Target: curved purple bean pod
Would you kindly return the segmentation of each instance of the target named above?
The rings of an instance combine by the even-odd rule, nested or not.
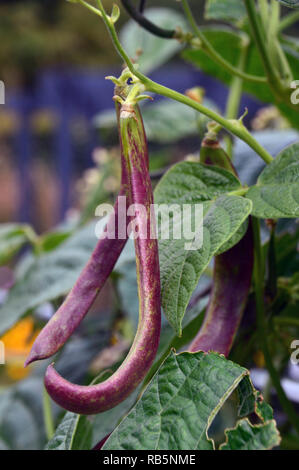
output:
[[[45,386],[50,396],[61,406],[71,411],[82,414],[94,414],[112,408],[122,401],[135,389],[145,376],[155,358],[159,342],[161,322],[160,287],[158,248],[156,236],[151,236],[152,230],[150,214],[153,201],[152,190],[147,161],[148,161],[147,144],[144,134],[142,121],[136,106],[126,104],[121,107],[120,126],[120,131],[123,154],[129,178],[129,201],[143,206],[146,211],[141,210],[141,206],[136,206],[135,213],[134,226],[138,227],[139,237],[135,238],[135,245],[140,317],[137,332],[131,348],[125,360],[116,372],[105,381],[97,385],[83,386],[73,384],[65,380],[57,373],[52,365],[48,367],[45,378]]]
[[[117,236],[118,214],[118,202],[116,202],[114,209],[115,213],[110,216],[115,222],[116,239],[102,238],[97,244],[87,264],[84,268],[72,289],[60,307],[39,334],[34,343],[24,366],[26,366],[35,361],[47,358],[55,354],[65,343],[86,315],[112,271],[126,243],[127,239],[119,239]],[[119,196],[125,195],[125,190],[121,189]],[[106,227],[110,224],[108,220]]]
[[[87,264],[84,268],[72,289],[58,310],[42,330],[36,339],[25,363],[25,367],[34,361],[48,358],[55,354],[65,343],[79,325],[88,312],[111,273],[127,241],[127,229],[120,238],[118,228],[119,215],[118,198],[106,227],[105,232],[111,222],[115,227],[115,238],[103,238],[99,240]],[[121,164],[122,168],[121,187],[118,197],[127,197],[128,189],[128,180],[125,163],[122,158]],[[129,222],[127,215],[127,207],[125,207],[125,213],[123,217],[126,229]],[[118,122],[120,113],[120,105],[116,102],[116,111]]]
[[[231,348],[236,333],[238,329],[250,290],[253,267],[254,255],[253,235],[251,219],[249,219],[249,224],[245,236],[233,247],[224,253],[215,257],[213,276],[213,286],[204,321],[199,332],[189,347],[189,352],[195,352],[201,350],[207,352],[212,350],[227,356]],[[200,155],[200,159],[202,163],[216,165],[226,169],[236,174],[235,170],[230,159],[220,145],[218,141],[205,138],[202,145]]]

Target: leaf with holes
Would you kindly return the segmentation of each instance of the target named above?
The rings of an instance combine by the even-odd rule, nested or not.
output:
[[[249,372],[244,368],[215,353],[206,354],[202,352],[176,354],[172,352],[164,362],[136,405],[118,426],[104,445],[103,450],[213,450],[215,446],[213,440],[208,437],[208,430],[216,415],[230,395],[247,379],[247,384],[251,383],[248,378]],[[259,397],[251,384],[251,396],[254,402]]]
[[[253,425],[247,418],[239,421],[235,429],[227,430],[226,433],[226,443],[221,446],[221,450],[267,450],[271,449],[279,444],[280,440],[279,434],[274,420],[258,425]]]

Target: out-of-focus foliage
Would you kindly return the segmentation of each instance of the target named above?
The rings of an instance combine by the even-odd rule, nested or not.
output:
[[[83,15],[81,5],[71,5],[64,0],[55,0],[41,2],[34,0],[29,0],[25,2],[8,2],[0,7],[0,74],[2,80],[13,85],[24,79],[28,81],[33,79],[36,72],[46,66],[86,66],[95,67],[112,64],[118,61],[117,54],[112,46],[104,25],[97,16],[87,12]],[[152,0],[150,6],[170,6],[168,1]],[[119,27],[126,21],[127,15],[121,6],[121,17],[118,22]],[[104,0],[103,4],[109,9],[111,5],[111,0]],[[180,10],[179,5],[173,4],[172,9]],[[192,0],[194,4],[198,5],[198,0]],[[120,6],[119,0],[114,1]]]
[[[149,73],[153,70],[158,68],[173,56],[177,52],[183,47],[178,41],[167,41],[153,35],[141,28],[131,19],[124,27],[120,36],[122,42],[126,49],[132,57],[135,57],[143,73]],[[171,8],[166,9],[162,8],[149,8],[146,15],[149,20],[163,28],[168,29],[173,29],[179,27],[186,31],[187,28],[186,20],[183,15]]]
[[[95,15],[89,14],[82,15],[82,10],[78,4],[71,7],[66,1],[48,2],[46,8],[43,2],[27,1],[0,6],[0,40],[1,44],[0,55],[0,69],[1,77],[4,81],[13,84],[23,75],[29,80],[39,70],[46,66],[63,66],[72,65],[99,66],[99,64],[107,64],[115,62],[116,55],[105,32],[105,27]]]

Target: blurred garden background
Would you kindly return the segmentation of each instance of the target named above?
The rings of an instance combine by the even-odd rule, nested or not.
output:
[[[0,371],[0,448],[42,448],[50,431],[44,427],[42,381],[45,365],[37,365],[28,370],[23,370],[23,362],[38,331],[59,305],[64,294],[70,289],[88,258],[95,241],[93,229],[89,224],[99,203],[113,201],[119,186],[119,160],[118,139],[113,108],[113,84],[104,77],[120,74],[121,64],[103,24],[98,18],[81,7],[62,0],[6,1],[0,0],[0,79],[5,83],[5,104],[0,106],[0,224],[0,248],[7,249],[6,230],[13,226],[15,231],[10,239],[9,256],[0,257],[0,302],[4,303],[10,289],[25,273],[30,281],[19,287],[9,308],[14,312],[27,312],[25,317],[1,337],[6,347],[6,364]],[[90,316],[64,350],[58,361],[58,370],[68,379],[85,384],[107,367],[116,367],[130,343],[137,320],[138,310],[135,282],[135,265],[132,247],[128,247],[121,260],[117,272],[93,308]],[[206,105],[225,113],[228,87],[202,70],[195,67],[182,52],[182,44],[151,36],[130,20],[120,4],[121,16],[118,25],[123,43],[133,58],[141,64],[142,70],[157,81],[183,93],[194,87],[202,87]],[[150,145],[150,170],[154,184],[169,165],[184,158],[197,156],[207,120],[182,105],[156,97],[153,103],[143,103],[145,124]],[[244,122],[256,133],[257,139],[274,155],[287,145],[298,139],[298,132],[277,109],[244,92],[238,114],[249,108]],[[165,28],[186,24],[177,1],[149,0],[146,15]],[[243,142],[236,142],[235,161],[241,180],[251,184],[264,165]],[[94,438],[94,445],[117,423],[117,408],[113,415],[104,413],[98,421],[100,431]],[[41,236],[39,247],[46,255],[36,263],[25,241]],[[263,359],[257,346],[255,353],[256,382],[263,387],[266,379],[263,375]],[[66,257],[67,269],[54,268],[46,256],[52,249],[56,249],[56,261]],[[204,0],[192,0],[190,4],[201,24]],[[43,287],[61,283],[55,295],[43,295]],[[293,379],[287,373],[287,380],[299,381],[299,371],[292,369]],[[197,312],[203,308],[208,298],[203,297],[196,306]],[[288,31],[295,37],[299,36],[298,23]],[[201,280],[200,291],[210,282],[208,275]],[[54,415],[57,420],[63,411],[54,406]],[[68,247],[59,253],[59,245],[66,241]],[[231,43],[230,56],[234,60],[234,45]],[[122,317],[123,312],[129,313],[129,322]],[[26,238],[20,227],[27,227]],[[298,386],[294,393],[289,392],[298,398]],[[105,0],[104,4],[110,7],[111,1]]]
[[[40,1],[0,1],[0,38],[2,46],[0,52],[0,75],[6,86],[6,105],[0,108],[0,141],[1,181],[0,222],[19,221],[32,223],[39,232],[45,231],[62,220],[70,207],[75,208],[80,204],[80,180],[84,171],[94,166],[94,152],[96,148],[118,143],[114,136],[97,127],[97,117],[102,111],[112,109],[112,85],[103,78],[107,75],[118,74],[120,67],[120,61],[113,48],[103,25],[96,16],[82,10],[80,6],[70,6],[65,0]],[[144,48],[149,36],[152,50],[147,50],[147,69],[155,79],[182,92],[195,85],[205,88],[207,97],[223,109],[226,101],[226,90],[218,83],[201,73],[181,58],[179,54],[179,44],[164,40],[162,55],[159,50],[161,41],[145,33],[138,26],[133,29],[136,37],[131,43],[131,49],[136,40],[140,49]],[[152,158],[152,165],[158,167],[165,162],[158,160],[168,158],[163,153],[163,140],[176,140],[162,133],[155,139],[151,139],[155,146],[156,158]],[[190,129],[186,126],[185,132],[178,134],[177,144],[186,137],[196,137],[196,128]],[[161,23],[172,25],[176,23],[177,16],[169,17],[166,13]],[[247,99],[251,119],[257,109],[257,104]],[[154,1],[149,2],[151,7],[165,7],[170,3]],[[128,18],[123,8],[120,24],[125,24]],[[172,2],[171,8],[179,14],[180,6]],[[204,3],[195,1],[199,18],[201,9],[197,6]],[[170,160],[175,160],[177,154],[171,152]]]

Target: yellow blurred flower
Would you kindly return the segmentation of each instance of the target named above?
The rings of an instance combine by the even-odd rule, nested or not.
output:
[[[26,377],[30,371],[30,367],[24,368],[24,361],[30,351],[34,341],[40,331],[34,330],[34,322],[32,317],[27,317],[19,322],[0,339],[3,343],[5,348],[5,371],[8,377],[13,380],[20,380]]]
[[[259,350],[260,351],[256,351],[253,358],[255,363],[258,368],[264,368],[265,366],[265,360],[263,352]]]

